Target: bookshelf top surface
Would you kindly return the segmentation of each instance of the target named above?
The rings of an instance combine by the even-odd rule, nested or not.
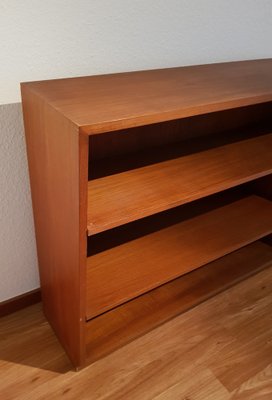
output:
[[[173,68],[103,75],[61,79],[22,83],[22,90],[30,90],[64,115],[89,135],[138,126],[217,111],[272,101],[272,59],[256,60]]]

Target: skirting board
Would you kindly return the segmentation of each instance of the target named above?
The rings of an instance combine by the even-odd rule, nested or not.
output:
[[[24,308],[37,303],[41,301],[41,292],[39,288],[38,288],[18,296],[12,298],[7,300],[0,303],[0,317],[3,317],[12,313],[20,310]]]

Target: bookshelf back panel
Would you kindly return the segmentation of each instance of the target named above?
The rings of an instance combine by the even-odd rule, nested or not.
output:
[[[259,135],[272,129],[272,102],[212,113],[134,128],[92,136],[89,139],[89,179],[93,179],[132,169],[184,155],[230,143]]]

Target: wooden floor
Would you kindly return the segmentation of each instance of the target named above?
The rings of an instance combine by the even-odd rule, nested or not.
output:
[[[272,268],[263,271],[165,324],[103,359],[79,372],[73,371],[69,362],[42,314],[40,304],[25,309],[2,319],[0,325],[0,400],[18,399],[23,400],[55,399],[92,400],[101,399],[150,400],[272,400]]]

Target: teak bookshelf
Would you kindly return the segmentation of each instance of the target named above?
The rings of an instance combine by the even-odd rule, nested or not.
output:
[[[25,129],[44,312],[75,367],[79,368],[105,355],[162,323],[241,280],[272,264],[272,59],[207,65],[25,83],[21,84]]]

